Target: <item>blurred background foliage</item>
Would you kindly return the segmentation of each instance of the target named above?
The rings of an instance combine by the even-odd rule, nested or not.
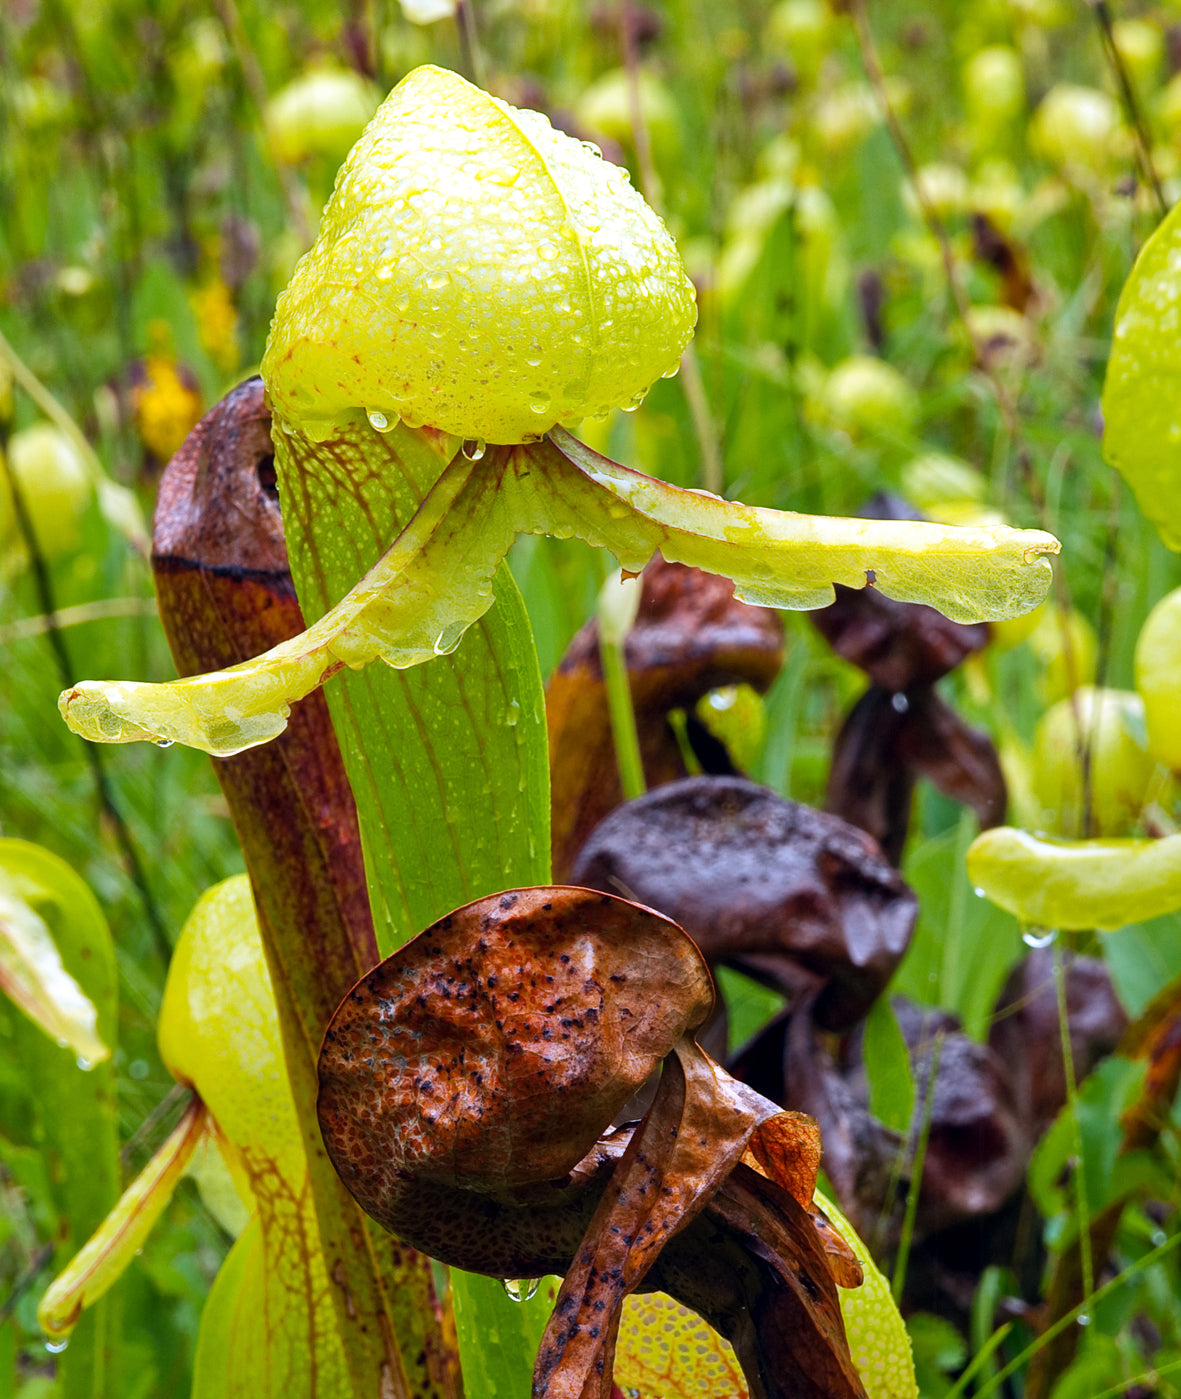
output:
[[[934,518],[1046,527],[1063,540],[1055,598],[1033,625],[1001,627],[991,648],[945,682],[957,707],[1001,746],[1018,821],[1035,829],[1059,819],[1039,794],[1034,733],[1045,708],[1088,681],[1130,690],[1132,647],[1150,605],[1181,580],[1181,569],[1100,457],[1098,401],[1115,304],[1137,250],[1161,216],[1181,193],[1181,3],[1118,3],[1113,12],[1076,0],[896,0],[847,13],[820,0],[636,3],[575,0],[483,0],[462,10],[386,0],[8,0],[0,9],[0,330],[19,361],[81,429],[108,478],[133,490],[150,514],[156,476],[191,424],[259,362],[275,298],[311,237],[339,161],[384,93],[420,62],[456,67],[515,104],[536,106],[625,165],[672,227],[700,293],[695,373],[658,384],[639,411],[586,427],[593,444],[659,477],[782,508],[853,514],[877,491],[900,491]],[[0,415],[9,466],[27,501],[45,569],[30,566],[7,481],[0,476],[0,830],[56,851],[93,889],[114,932],[119,1025],[110,1104],[126,1176],[139,1168],[175,1118],[154,1034],[168,950],[199,892],[243,866],[213,773],[202,754],[141,746],[88,752],[56,719],[56,692],[81,675],[168,679],[174,671],[154,611],[148,562],[99,506],[93,466],[46,416],[47,399],[14,386],[0,358]],[[50,1142],[55,1104],[37,1090],[18,1013],[0,1001],[0,1384],[28,1396],[54,1392],[53,1361],[39,1344],[34,1305],[71,1231]],[[995,993],[1021,949],[1021,929],[969,889],[961,859],[974,828],[951,801],[923,789],[904,866],[923,903],[919,934],[895,988],[959,1013],[982,1036]],[[229,1241],[193,1191],[182,1191],[116,1294],[131,1362],[116,1392],[128,1396],[187,1392],[200,1306]],[[789,659],[768,698],[751,774],[797,800],[821,801],[833,735],[863,680],[797,617],[788,617]],[[513,555],[547,674],[591,611],[602,574],[590,550],[529,538]],[[1133,1015],[1181,966],[1181,929],[1173,916],[1102,940],[1118,990]],[[1166,1285],[1152,1303],[1159,1344],[1178,1349],[1177,1300]],[[1135,806],[1128,829],[1173,830],[1168,802]],[[734,1018],[747,1031],[767,1007],[752,994]],[[946,1334],[928,1347],[947,1360]]]

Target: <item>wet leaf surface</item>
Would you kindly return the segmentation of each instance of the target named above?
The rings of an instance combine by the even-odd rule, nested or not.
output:
[[[650,789],[687,775],[680,748],[666,718],[672,708],[691,709],[704,694],[720,686],[745,683],[762,692],[768,688],[783,662],[783,625],[776,611],[739,602],[729,580],[656,557],[643,571],[640,608],[624,648],[646,783]],[[599,624],[593,619],[576,635],[548,685],[546,703],[550,743],[555,877],[566,877],[589,832],[623,800],[599,653]]]
[[[599,826],[582,849],[572,875],[576,882],[618,893],[660,909],[687,930],[710,962],[730,962],[791,994],[818,989],[817,1022],[830,1029],[848,1028],[860,1019],[900,962],[912,933],[916,909],[914,897],[868,836],[839,819],[789,801],[765,788],[739,778],[690,778],[664,787],[622,807]]]
[[[781,1110],[719,1069],[690,1038],[713,1004],[708,972],[695,946],[675,924],[649,909],[585,889],[548,887],[494,895],[458,910],[400,949],[349,992],[324,1038],[319,1114],[330,1155],[363,1207],[399,1236],[457,1266],[501,1276],[566,1275],[534,1372],[535,1395],[607,1398],[623,1297],[646,1282],[690,1304],[733,1342],[755,1394],[845,1396],[863,1393],[847,1351],[829,1256],[810,1212],[820,1147],[813,1123]],[[655,1099],[641,1123],[611,1130],[612,1118],[661,1060],[664,1065]],[[845,1246],[828,1239],[847,1281],[856,1264]],[[824,1388],[799,1388],[804,1375],[823,1375]],[[749,1148],[760,1170],[740,1164]],[[778,1334],[790,1322],[790,1343]]]
[[[878,588],[904,601],[936,605],[951,617],[972,622],[1027,612],[1041,601],[1050,582],[1049,554],[1061,547],[1051,535],[996,526],[951,527],[912,521],[841,520],[760,509],[672,486],[611,461],[559,428],[537,443],[488,449],[481,457],[453,456],[394,541],[341,601],[303,633],[238,667],[163,685],[82,681],[61,695],[58,706],[70,727],[97,742],[178,741],[224,756],[271,740],[285,729],[290,706],[343,669],[380,661],[397,668],[414,667],[456,649],[466,630],[491,608],[495,573],[519,533],[575,536],[614,553],[623,568],[638,572],[654,554],[734,579],[736,594],[752,604],[810,610],[829,603],[836,584],[851,586],[871,577]],[[370,439],[380,435],[351,418],[322,443],[285,433],[283,450],[295,456],[331,458],[342,450],[365,465],[381,455]]]

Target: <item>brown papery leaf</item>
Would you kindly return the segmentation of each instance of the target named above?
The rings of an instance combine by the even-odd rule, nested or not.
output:
[[[706,1018],[713,1000],[709,974],[689,939],[668,918],[623,900],[578,889],[547,887],[492,896],[461,908],[406,944],[366,976],[347,996],[325,1034],[320,1063],[320,1118],[329,1152],[346,1182],[367,1212],[404,1238],[415,1226],[403,1202],[407,1184],[423,1180],[469,1190],[501,1190],[560,1179],[582,1160],[618,1112],[686,1031]]]
[[[783,664],[783,626],[777,611],[737,601],[730,580],[679,564],[669,564],[658,556],[643,570],[640,609],[624,646],[646,782],[650,789],[686,775],[680,747],[666,719],[670,709],[689,709],[712,688],[744,682],[765,692]],[[546,689],[551,759],[554,872],[565,878],[587,834],[623,800],[599,653],[599,626],[593,619],[577,634]]]
[[[778,1343],[751,1323],[751,1306],[771,1306],[785,1268],[816,1313],[810,1332],[841,1353],[825,1364],[852,1377],[828,1399],[862,1394],[848,1357],[828,1254],[810,1212],[820,1147],[814,1123],[790,1116],[719,1069],[690,1038],[710,1010],[713,989],[698,949],[676,925],[650,909],[586,889],[550,887],[497,894],[460,909],[410,942],[363,979],[342,1003],[324,1039],[319,1116],[330,1156],[363,1208],[402,1238],[454,1265],[501,1276],[567,1274],[536,1363],[534,1393],[547,1399],[608,1399],[622,1300],[644,1281],[692,1305],[735,1343],[755,1395],[788,1397],[768,1359]],[[774,1181],[762,1209],[734,1220],[709,1210],[749,1149]],[[640,1125],[611,1130],[611,1120],[663,1059],[655,1100]],[[807,1285],[786,1258],[808,1253]],[[677,1250],[663,1266],[670,1240]]]
[[[897,966],[908,947],[916,914],[915,898],[869,837],[837,818],[788,801],[768,789],[739,778],[692,778],[668,785],[620,808],[598,827],[583,848],[572,875],[579,883],[624,894],[665,912],[687,930],[710,962],[730,962],[791,994],[826,982],[816,1005],[817,1022],[832,1030],[851,1027],[864,1015]]]

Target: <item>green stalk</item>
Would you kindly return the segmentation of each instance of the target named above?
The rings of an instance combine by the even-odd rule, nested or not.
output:
[[[1094,1277],[1084,1149],[1077,1084],[1068,1017],[1064,965],[1060,941],[1055,941],[1053,953],[1053,969],[1059,1030],[1063,1059],[1067,1101],[1073,1127],[1073,1145],[1077,1163],[1073,1178],[1079,1240],[1080,1266],[1084,1298],[1094,1290]]]
[[[907,1197],[899,1245],[891,1282],[891,1291],[895,1301],[899,1301],[904,1286],[921,1187],[926,1148],[930,1130],[935,1096],[935,1088],[945,1033],[939,1031],[933,1044],[924,1100],[923,1115],[916,1147],[910,1186]]]
[[[377,938],[383,956],[457,906],[502,889],[549,882],[550,868],[548,757],[541,676],[527,613],[505,564],[495,578],[496,603],[469,631],[460,650],[412,670],[398,671],[379,664],[335,678],[325,690],[356,801]],[[276,430],[276,463],[292,572],[306,620],[312,622],[337,602],[404,526],[445,464],[431,437],[402,428],[378,434],[361,415],[322,444]],[[521,1325],[520,1307],[499,1290],[453,1270],[452,1283],[459,1308],[510,1335]],[[467,1327],[459,1333],[468,1399],[493,1392]],[[522,1347],[511,1375],[500,1375],[516,1395],[529,1393],[533,1356]]]
[[[646,785],[626,658],[626,640],[638,608],[641,580],[635,580],[630,594],[625,595],[623,581],[616,586],[614,572],[604,559],[604,581],[598,605],[599,649],[622,791],[626,801],[644,795]]]

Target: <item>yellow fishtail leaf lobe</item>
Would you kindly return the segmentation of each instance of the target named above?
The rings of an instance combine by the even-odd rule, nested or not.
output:
[[[1051,840],[1010,827],[998,827],[980,834],[966,853],[969,880],[995,903],[1026,923],[1057,929],[1076,930],[1092,929],[1113,930],[1130,923],[1147,920],[1181,908],[1181,834],[1158,839]]]
[[[223,1399],[269,1394],[288,1399],[351,1399],[353,1392],[337,1322],[333,1291],[320,1242],[304,1149],[282,1054],[278,1018],[247,876],[238,876],[212,888],[198,901],[176,944],[162,1003],[159,1034],[160,1054],[174,1075],[197,1090],[185,1116],[89,1242],[45,1294],[38,1317],[48,1335],[66,1335],[86,1307],[110,1287],[143,1244],[188,1165],[202,1154],[219,1154],[252,1215],[217,1280],[203,1319],[194,1397]]]
[[[149,734],[158,741],[178,741],[224,757],[266,740],[282,730],[291,705],[343,665],[357,668],[377,658],[394,667],[409,667],[454,650],[465,630],[492,605],[492,576],[520,533],[575,537],[612,551],[626,570],[638,571],[654,553],[731,578],[739,595],[752,602],[807,610],[831,602],[834,582],[859,587],[870,581],[893,597],[932,604],[957,621],[990,620],[1030,609],[1043,599],[1051,578],[1047,554],[1057,552],[1059,542],[1044,532],[810,517],[748,507],[658,481],[599,456],[561,430],[536,445],[490,449],[476,461],[457,453],[392,546],[340,603],[301,635],[235,668],[162,685],[89,682],[63,694],[59,705],[70,728],[95,741],[127,741]],[[380,435],[356,418],[332,440],[341,457],[380,460]],[[278,454],[316,451],[307,440],[280,433]]]
[[[195,1097],[175,1128],[90,1239],[47,1290],[38,1308],[38,1322],[48,1336],[66,1336],[74,1328],[84,1308],[96,1302],[118,1280],[145,1240],[171,1198],[172,1193],[207,1126],[207,1114],[201,1101]]]
[[[537,438],[554,426],[637,402],[658,377],[675,371],[696,319],[695,294],[671,236],[621,170],[582,143],[554,129],[541,113],[514,108],[445,70],[427,65],[410,73],[387,98],[343,165],[316,240],[278,304],[261,371],[279,417],[315,436],[324,436],[344,411],[361,408],[380,421],[432,426],[461,437],[512,444]]]

